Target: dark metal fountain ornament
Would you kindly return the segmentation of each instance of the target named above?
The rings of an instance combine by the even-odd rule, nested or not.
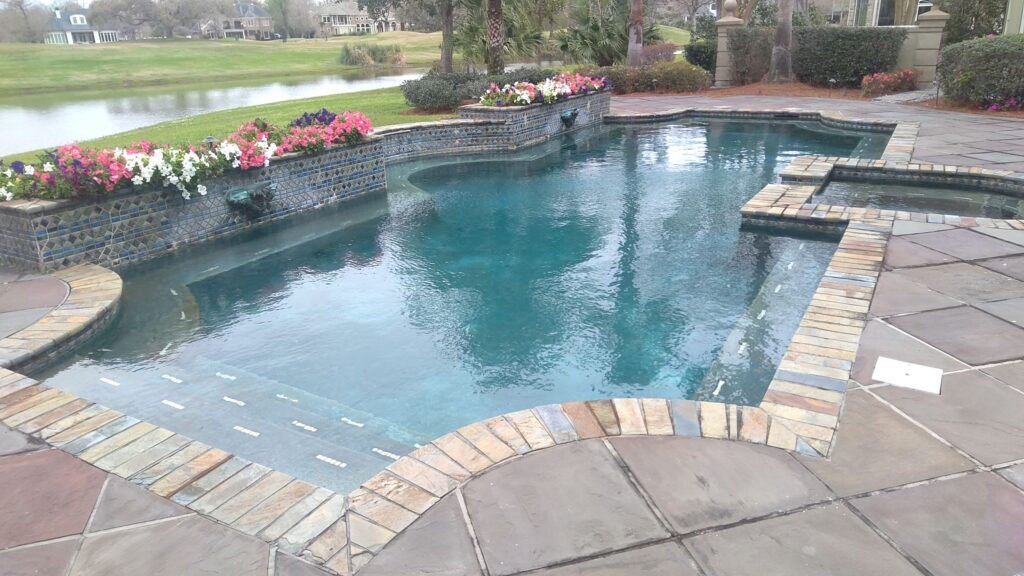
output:
[[[561,112],[560,117],[561,121],[563,125],[566,129],[570,128],[574,125],[576,120],[578,116],[578,109],[572,109]]]
[[[262,186],[251,188],[240,188],[229,191],[226,196],[226,203],[231,209],[244,215],[251,219],[255,219],[269,211],[271,203],[274,198],[277,187],[276,184],[267,184]]]

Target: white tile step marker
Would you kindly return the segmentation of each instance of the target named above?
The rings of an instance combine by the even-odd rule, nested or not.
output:
[[[939,368],[916,364],[880,356],[877,361],[872,377],[875,381],[880,381],[895,386],[913,389],[934,394],[940,394],[943,371]]]

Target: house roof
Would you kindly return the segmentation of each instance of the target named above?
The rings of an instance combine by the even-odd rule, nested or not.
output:
[[[87,11],[78,6],[70,5],[69,6],[56,8],[53,12],[50,22],[50,27],[51,31],[62,31],[83,32],[96,30],[96,28],[88,24],[88,19],[86,19],[87,24],[71,24],[71,15],[79,15],[87,17]]]
[[[240,2],[235,4],[236,15],[235,16],[243,18],[265,18],[269,16],[267,12],[263,6],[258,4]]]

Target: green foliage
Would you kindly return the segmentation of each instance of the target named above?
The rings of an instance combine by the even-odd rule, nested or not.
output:
[[[866,75],[895,68],[900,49],[907,35],[906,29],[895,27],[852,27],[814,26],[793,29],[795,47],[793,58],[794,71],[800,81],[819,86],[829,86],[834,79],[836,86],[859,87],[862,79]]]
[[[638,92],[671,92],[680,93],[695,92],[707,89],[710,85],[710,75],[704,70],[688,62],[677,61],[657,63],[653,65],[631,68],[621,65],[602,67],[584,67],[578,71],[586,75],[607,77],[611,84],[613,92],[617,94],[624,94]]]
[[[532,58],[544,44],[543,33],[528,2],[508,2],[503,4],[502,17],[504,25],[504,36],[505,40],[504,53],[510,56]],[[457,26],[453,38],[453,45],[462,55],[465,61],[479,64],[486,62],[487,48],[487,33],[486,2],[482,0],[460,0],[464,10],[464,16]]]
[[[1021,99],[1024,95],[1024,33],[971,40],[950,45],[942,50],[938,70],[941,87],[946,97],[957,102],[979,105],[1000,104],[1012,98]]]
[[[732,80],[735,85],[745,85],[761,81],[770,69],[771,55],[774,43],[774,29],[759,27],[751,28],[738,28],[730,30],[727,38],[732,64]]]
[[[749,25],[753,27],[769,27],[774,28],[777,24],[779,7],[775,0],[760,0],[752,13]],[[794,10],[793,17],[793,27],[812,26],[825,26],[828,22],[827,17],[817,5],[809,2],[804,10]]]
[[[971,39],[983,37],[989,34],[997,34],[1001,33],[1005,18],[1006,0],[939,0],[937,4],[939,8],[950,14],[950,18],[947,22],[944,32],[944,42],[946,46]]]
[[[687,61],[709,72],[713,73],[715,69],[716,57],[716,46],[714,42],[710,41],[700,41],[687,44],[684,48]]]
[[[488,75],[469,72],[458,72],[447,74],[431,70],[422,78],[403,82],[401,89],[407,103],[420,110],[429,111],[449,111],[465,101],[478,99],[487,89],[492,82],[501,86],[521,81],[526,81],[536,83],[558,74],[557,71],[545,69],[522,69],[498,75]]]
[[[377,65],[401,65],[405,63],[404,55],[400,46],[393,44],[375,44],[357,43],[355,44],[346,44],[342,48],[339,60],[341,64],[367,67]]]
[[[717,40],[717,30],[714,17],[706,14],[705,15],[697,16],[694,21],[693,30],[691,38],[691,42],[698,42],[703,41],[713,43]]]
[[[612,3],[598,14],[591,14],[592,3],[587,0],[579,0],[571,17],[573,24],[560,37],[559,46],[562,51],[569,54],[576,63],[593,63],[599,66],[608,66],[625,60],[628,44],[628,2]],[[644,27],[643,34],[643,45],[652,44],[662,39],[655,25],[651,24]]]

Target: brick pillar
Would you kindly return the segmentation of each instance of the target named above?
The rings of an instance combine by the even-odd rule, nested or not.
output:
[[[919,73],[918,80],[918,88],[922,89],[930,87],[934,80],[941,47],[943,32],[950,15],[934,7],[930,11],[919,16],[916,33],[917,41],[914,57],[914,68]]]
[[[726,0],[723,5],[724,17],[716,21],[717,36],[715,78],[714,87],[726,87],[732,85],[732,70],[731,57],[728,46],[728,31],[745,25],[745,21],[734,16],[737,5],[735,0]]]

